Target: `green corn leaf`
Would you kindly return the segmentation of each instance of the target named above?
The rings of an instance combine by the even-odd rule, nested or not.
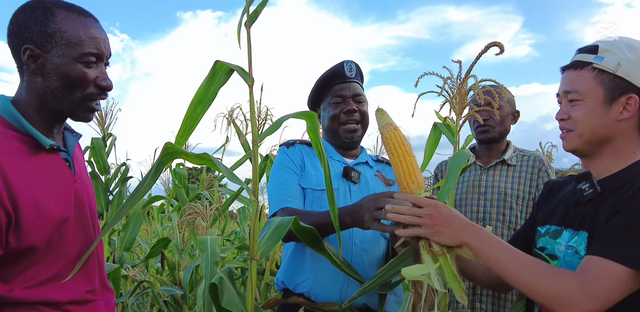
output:
[[[461,148],[462,149],[466,149],[471,143],[474,139],[473,135],[472,134],[468,134]]]
[[[193,290],[191,288],[191,284],[190,282],[193,275],[194,270],[195,266],[199,263],[199,259],[195,258],[187,267],[184,271],[183,273],[182,282],[185,301],[187,305],[187,308],[190,312],[194,308],[189,299],[189,297]]]
[[[250,153],[251,151],[251,147],[245,135],[240,127],[239,127],[234,118],[231,118],[231,122],[236,132],[238,139],[240,142],[244,152],[246,153]]]
[[[105,176],[109,174],[110,168],[105,151],[106,148],[101,138],[92,138],[90,146],[90,156],[95,164],[98,171],[101,176]]]
[[[246,24],[249,28],[252,27],[255,22],[267,4],[269,0],[262,0],[249,16],[247,19]]]
[[[89,175],[93,185],[96,199],[98,212],[103,213],[107,207],[108,203],[109,193],[108,195],[107,189],[103,181],[98,174],[94,171],[89,171]]]
[[[405,249],[380,269],[370,279],[363,283],[361,287],[346,302],[342,304],[343,309],[349,306],[354,302],[363,296],[372,292],[378,290],[395,278],[399,276],[402,270],[413,263],[415,253],[415,249],[411,247]],[[390,290],[384,289],[388,292]]]
[[[196,92],[186,112],[179,129],[174,142],[178,147],[183,147],[217,96],[220,90],[228,81],[234,72],[234,68],[239,68],[238,66],[225,62],[216,60],[207,75]]]
[[[441,202],[446,203],[448,198],[456,183],[459,177],[465,168],[469,166],[475,160],[475,156],[467,149],[462,149],[455,153],[448,161],[448,168],[444,183],[442,187],[438,193],[437,200]]]
[[[220,259],[220,237],[216,236],[199,236],[197,239],[201,262],[201,267],[205,294],[209,293],[210,283],[214,278],[218,271]],[[213,311],[213,301],[205,299],[203,303],[204,311]],[[208,298],[208,296],[203,296],[203,298]]]
[[[118,237],[117,246],[117,254],[119,255],[117,263],[120,267],[124,268],[125,263],[133,246],[136,241],[139,232],[144,220],[144,210],[138,203],[137,207],[132,210],[123,227]]]
[[[237,36],[239,47],[240,49],[241,47],[241,35],[242,27],[243,23],[242,22],[248,11],[254,0],[250,0],[248,1],[247,1],[240,15],[238,24],[237,29]]]
[[[440,127],[435,123],[434,123],[429,134],[427,141],[425,145],[424,156],[423,161],[421,165],[421,172],[425,171],[433,156],[439,144],[442,137],[442,131]]]
[[[216,312],[247,312],[246,301],[246,296],[238,290],[235,280],[236,279],[232,267],[226,266],[220,270],[220,271],[210,283],[209,294],[213,303]],[[263,309],[256,303],[254,307],[254,311],[259,312],[263,312]]]
[[[464,305],[468,305],[468,299],[466,295],[466,287],[461,278],[461,277],[454,268],[456,265],[455,259],[452,256],[452,252],[445,252],[444,255],[438,257],[439,262],[440,266],[444,273],[448,285],[452,290],[457,300]]]
[[[449,127],[449,124],[437,123],[436,124],[436,125],[447,138],[449,142],[453,146],[457,146],[455,145],[456,139],[456,132],[454,127],[453,126]]]
[[[166,249],[169,245],[171,243],[171,239],[167,237],[162,237],[156,241],[147,254],[144,259],[144,261],[147,261],[155,258],[161,255],[162,251]]]
[[[351,264],[347,261],[325,240],[320,235],[316,229],[299,221],[298,217],[274,217],[269,219],[265,224],[261,232],[260,232],[258,245],[259,253],[263,258],[270,254],[277,245],[282,240],[289,229],[308,247],[324,257],[339,270],[360,283],[365,283],[364,279]]]

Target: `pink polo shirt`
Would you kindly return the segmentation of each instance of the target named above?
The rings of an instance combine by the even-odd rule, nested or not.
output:
[[[99,244],[73,278],[64,282],[84,254],[100,234],[100,228],[94,191],[86,169],[84,157],[80,145],[76,144],[73,153],[74,174],[61,156],[60,151],[45,147],[31,135],[21,130],[4,117],[0,117],[0,312],[90,312],[115,312],[115,296],[106,275],[103,243]]]

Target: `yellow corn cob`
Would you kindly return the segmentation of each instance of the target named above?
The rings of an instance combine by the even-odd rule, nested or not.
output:
[[[436,243],[424,238],[418,239],[414,238],[409,241],[417,251],[415,260],[419,265],[406,268],[402,271],[410,274],[413,269],[420,273],[411,278],[405,277],[410,281],[411,289],[411,312],[420,312],[433,309],[438,310],[447,309],[448,291],[452,286],[457,299],[467,306],[466,290],[463,286],[452,253]],[[427,196],[433,198],[425,189],[426,184],[409,142],[384,109],[378,108],[375,113],[382,141],[394,171],[399,188],[401,192],[413,194],[417,196]],[[433,288],[434,279],[441,288],[445,284],[445,290]],[[406,240],[402,237],[397,243],[395,247],[400,246]],[[431,276],[432,280],[422,278],[427,275]],[[435,262],[439,265],[439,269],[434,269]]]
[[[384,109],[378,108],[375,113],[382,141],[395,174],[398,185],[401,192],[422,196],[425,191],[426,184],[412,150],[410,143]]]

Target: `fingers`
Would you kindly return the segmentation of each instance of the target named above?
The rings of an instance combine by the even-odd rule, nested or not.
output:
[[[371,212],[371,217],[372,215],[373,220],[377,222],[381,220],[386,220],[386,212],[382,210],[376,210]]]
[[[397,230],[397,227],[391,225],[387,225],[379,222],[374,222],[370,225],[370,229],[373,230],[380,232],[389,233],[395,233],[393,232]]]
[[[388,205],[386,206],[385,207],[385,211],[389,213],[399,214],[417,217],[424,217],[426,214],[426,209],[422,208],[409,207],[403,206],[392,205]]]
[[[385,208],[389,205],[402,206],[412,207],[413,205],[411,202],[403,200],[393,199],[386,199],[385,201],[384,199],[384,204],[383,208]]]
[[[401,200],[410,202],[420,207],[427,207],[435,201],[433,199],[425,198],[405,193],[404,193],[399,192],[394,194],[394,198],[398,200]]]
[[[422,223],[422,219],[418,217],[413,216],[404,214],[400,214],[388,212],[386,214],[386,218],[387,220],[397,222],[408,225],[421,225]]]
[[[406,229],[399,229],[395,231],[395,234],[402,237],[427,237],[422,233],[424,229],[420,228],[408,228]]]

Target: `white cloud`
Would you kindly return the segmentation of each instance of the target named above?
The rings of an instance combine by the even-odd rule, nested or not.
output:
[[[319,75],[332,65],[344,59],[352,59],[358,61],[369,80],[379,72],[370,72],[378,68],[381,72],[392,67],[403,68],[417,62],[403,56],[403,51],[412,39],[424,39],[461,45],[452,55],[465,60],[474,57],[484,44],[496,39],[505,43],[507,52],[501,57],[485,56],[486,60],[515,58],[536,54],[530,46],[538,39],[521,28],[523,18],[507,7],[433,6],[402,14],[392,21],[374,22],[349,19],[337,11],[319,7],[300,0],[283,0],[269,3],[252,31],[256,98],[260,97],[260,85],[264,83],[263,104],[272,108],[276,118],[294,111],[305,110],[308,92]],[[112,67],[108,70],[116,86],[112,94],[120,103],[121,112],[114,132],[118,137],[119,158],[127,157],[132,160],[134,176],[138,177],[139,162],[149,159],[155,149],[173,140],[192,97],[215,60],[223,60],[246,67],[246,33],[242,33],[242,50],[238,49],[237,35],[237,11],[231,14],[211,11],[181,12],[177,14],[179,25],[155,41],[141,43],[143,38],[133,38],[114,29],[108,29],[113,54]],[[375,106],[386,108],[411,138],[427,134],[435,118],[433,110],[438,108],[439,99],[419,103],[415,118],[410,119],[416,94],[404,92],[395,86],[367,88],[371,108],[371,125],[364,145],[370,146],[375,139]],[[220,93],[189,141],[202,147],[217,148],[226,139],[214,127],[215,116],[237,103],[247,104],[248,98],[247,87],[235,74]],[[305,129],[304,121],[294,120],[285,123],[286,128],[264,142],[262,151],[278,143],[279,139],[298,138]],[[86,125],[73,123],[74,127],[84,134],[82,144],[87,144],[94,132]],[[236,173],[243,178],[250,175],[249,168],[245,165]],[[229,149],[242,151],[235,137]],[[228,166],[239,157],[224,157]],[[437,19],[426,18],[439,11]],[[488,20],[482,16],[494,16]]]
[[[536,35],[522,28],[524,17],[517,13],[509,6],[497,6],[482,8],[467,6],[458,7],[444,6],[438,10],[439,16],[443,16],[445,21],[449,20],[450,24],[443,35],[449,36],[452,40],[465,40],[465,44],[454,51],[452,58],[467,61],[472,61],[487,43],[494,41],[498,41],[504,44],[506,52],[498,57],[493,56],[500,50],[494,47],[482,58],[482,62],[491,62],[506,59],[516,59],[538,55],[531,46],[543,37]]]
[[[8,42],[2,41],[0,39],[0,69],[11,70],[15,70],[15,63],[13,59],[7,43]]]
[[[640,14],[640,0],[597,0],[602,4],[602,8],[587,22],[582,18],[570,26],[574,29],[580,29],[578,33],[581,37],[582,43],[589,43],[602,38],[612,36],[626,36],[640,39],[640,29],[637,25],[637,18]]]
[[[559,84],[545,85],[538,83],[533,83],[529,84],[525,84],[517,87],[508,87],[516,99],[516,105],[521,114],[520,118],[520,122],[526,122],[535,120],[542,116],[551,115],[551,116],[555,115],[558,106],[555,97]],[[550,120],[554,127],[558,127],[554,119]]]

